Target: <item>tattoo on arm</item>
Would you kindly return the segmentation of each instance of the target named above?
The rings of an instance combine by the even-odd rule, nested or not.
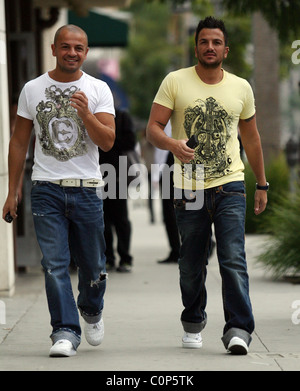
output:
[[[158,121],[155,121],[156,123],[164,128],[165,128],[166,124],[162,123]]]

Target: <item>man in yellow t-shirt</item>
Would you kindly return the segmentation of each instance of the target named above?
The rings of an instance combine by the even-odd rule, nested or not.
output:
[[[254,210],[254,214],[260,214],[266,208],[268,184],[266,181],[261,143],[256,124],[254,98],[252,90],[248,82],[224,70],[221,65],[228,54],[227,32],[223,21],[208,16],[205,20],[200,21],[195,34],[195,55],[198,60],[198,65],[169,73],[163,81],[154,100],[147,128],[147,139],[158,148],[170,150],[174,156],[174,186],[176,218],[181,237],[181,252],[179,260],[180,284],[184,309],[181,316],[184,333],[182,340],[183,347],[197,348],[202,346],[201,332],[206,324],[207,316],[205,311],[207,298],[205,286],[206,268],[211,240],[211,224],[214,223],[218,258],[222,280],[225,324],[222,338],[225,348],[233,354],[247,354],[254,326],[254,321],[250,299],[247,268],[245,256],[244,229],[246,204],[244,182],[243,163],[240,158],[238,132],[239,128],[243,146],[250,165],[257,179]],[[170,118],[172,126],[172,138],[166,136],[163,130]],[[195,144],[192,148],[187,142],[190,138],[194,138]],[[200,188],[201,204],[195,202]]]

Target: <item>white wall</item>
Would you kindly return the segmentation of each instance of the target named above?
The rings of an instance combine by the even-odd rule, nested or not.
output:
[[[7,161],[9,140],[10,136],[8,94],[7,56],[6,51],[6,39],[5,16],[5,9],[4,0],[0,0],[0,190],[0,213],[2,218],[2,208],[7,195],[8,183],[8,168]],[[13,237],[12,224],[5,223],[1,217],[0,222],[0,238],[1,242],[0,247],[0,296],[11,296],[14,291],[15,278],[14,267],[14,254]]]
[[[53,44],[54,35],[58,29],[59,28],[64,25],[67,24],[68,14],[68,10],[64,8],[63,7],[60,11],[59,18],[56,24],[50,28],[44,30],[42,33],[43,50],[42,57],[42,73],[46,72],[55,68],[56,64],[56,59],[52,54],[51,48],[51,44]]]

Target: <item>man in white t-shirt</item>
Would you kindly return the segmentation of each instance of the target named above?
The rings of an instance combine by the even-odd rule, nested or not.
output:
[[[163,81],[154,100],[147,128],[147,136],[149,141],[159,148],[169,150],[173,153],[175,161],[174,172],[174,200],[177,222],[181,237],[181,251],[179,260],[180,284],[184,309],[181,316],[184,333],[182,341],[183,347],[198,348],[202,346],[201,333],[207,322],[206,305],[207,298],[205,285],[207,260],[209,255],[212,231],[210,225],[214,222],[218,258],[222,280],[222,287],[225,323],[222,340],[226,349],[234,354],[247,354],[254,326],[254,322],[249,294],[248,277],[244,248],[245,196],[243,164],[240,158],[238,131],[239,126],[243,146],[249,162],[257,180],[254,211],[257,215],[266,208],[268,184],[265,177],[263,157],[259,134],[256,125],[254,99],[251,87],[247,81],[225,71],[222,67],[222,62],[228,56],[227,33],[223,22],[212,17],[208,17],[197,26],[195,38],[195,55],[198,60],[197,65],[169,73]],[[173,138],[167,137],[163,131],[170,118]],[[188,146],[186,141],[194,137],[194,148]]]
[[[81,331],[77,307],[73,296],[69,272],[69,265],[71,256],[78,268],[79,284],[79,294],[77,304],[85,323],[84,332],[88,342],[95,346],[101,344],[104,334],[104,326],[102,317],[103,301],[106,285],[104,226],[101,193],[102,179],[99,164],[99,156],[98,147],[106,152],[112,147],[115,139],[114,105],[111,92],[105,83],[92,77],[81,71],[81,66],[87,57],[88,49],[88,39],[86,33],[77,26],[69,25],[60,28],[56,33],[52,47],[52,53],[56,58],[56,68],[27,83],[22,90],[19,99],[16,126],[10,142],[9,153],[9,192],[3,210],[3,217],[17,218],[17,189],[33,126],[35,133],[35,146],[32,178],[33,182],[31,200],[33,217],[37,238],[43,254],[42,265],[45,272],[46,291],[51,319],[52,330],[51,337],[53,344],[50,350],[50,356],[74,356],[81,341]]]

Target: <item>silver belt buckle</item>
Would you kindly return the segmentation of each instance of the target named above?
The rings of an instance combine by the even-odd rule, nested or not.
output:
[[[101,180],[91,179],[89,180],[83,180],[83,186],[90,187],[99,187],[100,181]]]

